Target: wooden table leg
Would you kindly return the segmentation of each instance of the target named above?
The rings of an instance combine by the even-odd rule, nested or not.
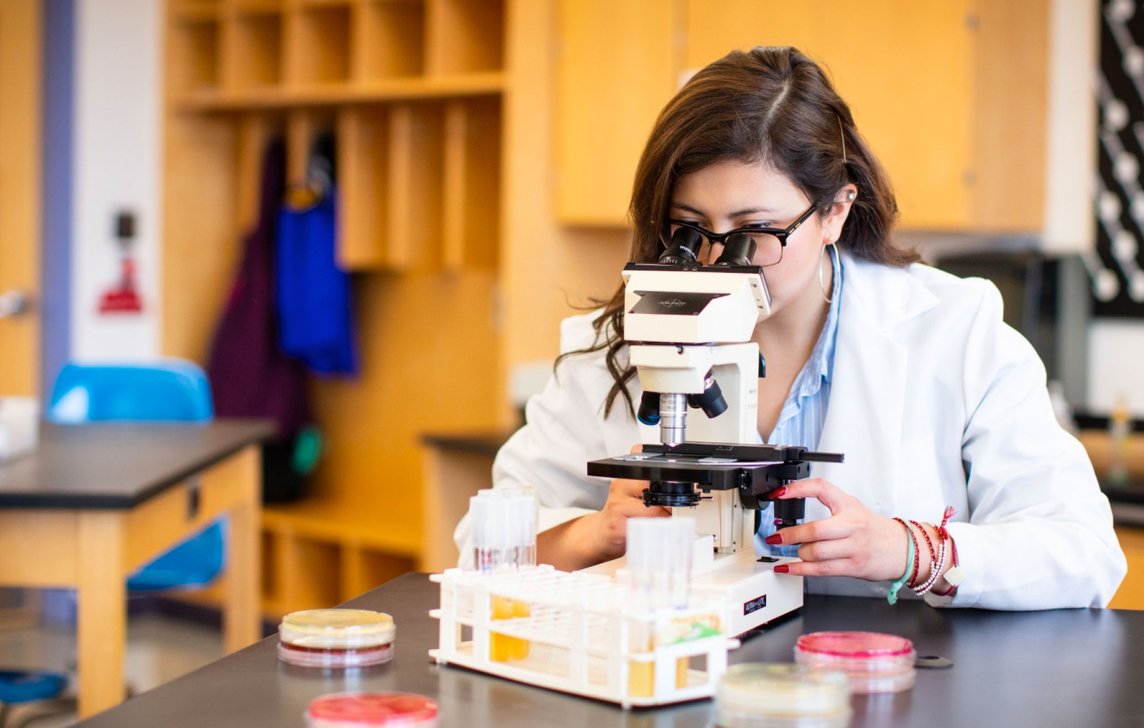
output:
[[[251,446],[234,456],[239,462],[239,466],[230,470],[240,481],[238,490],[242,493],[242,501],[230,511],[230,524],[227,548],[224,611],[224,648],[227,655],[261,639],[260,576],[260,555],[261,452],[258,446]]]
[[[79,685],[79,718],[85,718],[117,705],[124,699],[124,656],[126,633],[126,576],[123,571],[124,534],[122,514],[116,512],[85,511],[79,515],[77,600],[78,604],[77,633]]]

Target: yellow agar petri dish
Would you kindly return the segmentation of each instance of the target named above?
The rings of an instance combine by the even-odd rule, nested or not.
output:
[[[285,663],[306,667],[329,668],[344,668],[363,667],[381,664],[392,659],[396,628],[391,615],[375,611],[347,609],[321,609],[295,612],[285,616],[279,628],[278,656]]]
[[[716,690],[715,725],[723,728],[844,728],[850,721],[850,691],[847,676],[841,672],[821,670],[791,663],[749,663],[730,666],[721,677]]]

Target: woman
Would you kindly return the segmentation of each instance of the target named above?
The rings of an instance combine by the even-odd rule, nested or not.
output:
[[[1056,424],[1046,390],[1044,367],[1027,341],[1002,322],[1002,302],[996,288],[982,279],[963,280],[916,263],[916,255],[892,247],[889,234],[898,211],[889,180],[855,128],[850,111],[818,66],[793,48],[758,48],[730,54],[696,74],[659,116],[638,166],[630,212],[635,226],[632,261],[655,262],[675,229],[686,226],[704,232],[706,262],[716,259],[726,232],[747,228],[759,243],[752,263],[762,266],[773,300],[772,314],[758,324],[754,336],[767,363],[767,377],[759,382],[758,430],[760,442],[845,453],[845,464],[814,464],[810,479],[792,484],[779,497],[808,498],[806,523],[776,531],[769,512],[763,514],[755,547],[799,555],[788,572],[807,576],[810,592],[883,596],[909,585],[933,604],[1013,610],[1106,605],[1127,570],[1107,505],[1083,447]],[[585,475],[586,462],[633,451],[642,442],[659,442],[655,429],[638,425],[632,409],[642,393],[622,340],[623,288],[603,310],[562,323],[562,356],[548,388],[527,405],[527,424],[501,449],[494,467],[495,486],[539,485],[542,506],[539,560],[564,569],[581,568],[623,555],[626,518],[667,515],[666,510],[645,507],[640,496],[647,483],[617,480],[609,484]],[[464,555],[469,525],[463,520],[456,537]],[[950,507],[954,514],[946,530],[941,522]]]

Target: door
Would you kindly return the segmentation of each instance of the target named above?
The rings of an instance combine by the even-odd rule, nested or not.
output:
[[[0,0],[0,395],[37,396],[39,391],[40,320],[37,303],[40,291],[41,155],[42,0]]]

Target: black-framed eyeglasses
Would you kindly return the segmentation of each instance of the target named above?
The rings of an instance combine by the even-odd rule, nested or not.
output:
[[[703,238],[703,245],[697,255],[698,260],[713,261],[714,255],[712,248],[716,245],[723,246],[730,236],[741,233],[750,237],[755,243],[755,264],[762,266],[771,266],[780,262],[789,236],[794,232],[820,207],[815,203],[786,228],[778,228],[751,226],[739,228],[722,233],[714,233],[693,222],[669,218],[661,238],[665,247],[670,247],[672,238],[678,229],[684,228],[694,231]]]

